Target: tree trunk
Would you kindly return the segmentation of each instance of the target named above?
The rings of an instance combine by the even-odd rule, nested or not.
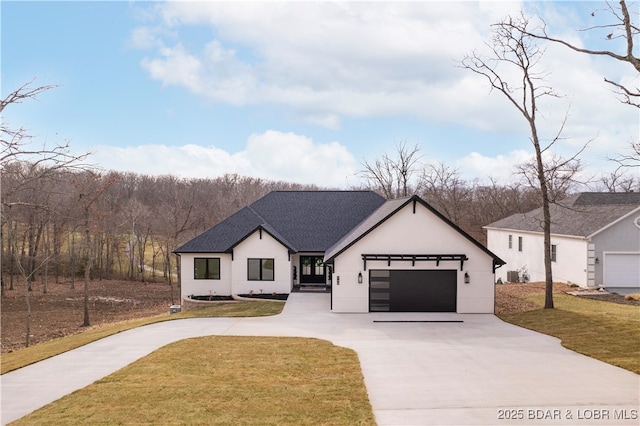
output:
[[[86,262],[84,274],[84,307],[83,326],[87,327],[90,325],[89,314],[89,299],[88,295],[89,291],[89,285],[91,266],[92,259],[91,258],[91,245],[89,225],[89,209],[87,205],[84,212],[85,216],[85,232],[86,254]]]
[[[543,215],[544,255],[545,279],[545,300],[544,309],[554,309],[553,292],[553,284],[551,258],[551,222],[547,182],[545,176],[545,172],[539,140],[536,127],[532,116],[531,123],[532,139],[536,155],[536,163],[537,175],[540,186]]]
[[[30,344],[30,336],[31,314],[31,309],[29,296],[30,288],[30,280],[28,276],[26,276],[24,282],[25,280],[25,300],[27,309],[26,324],[26,337],[25,344],[28,348]]]
[[[70,261],[70,269],[71,269],[70,273],[71,277],[70,289],[75,289],[75,272],[76,274],[75,267],[75,232],[72,231],[71,236]]]

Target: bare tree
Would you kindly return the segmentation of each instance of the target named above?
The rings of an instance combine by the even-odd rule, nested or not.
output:
[[[108,187],[115,183],[119,175],[113,173],[107,175],[104,179],[100,174],[86,170],[82,175],[77,177],[78,197],[78,201],[82,209],[82,215],[84,238],[86,263],[84,271],[84,298],[83,321],[83,326],[90,326],[89,313],[89,295],[89,283],[93,258],[93,254],[91,236],[91,221],[94,204]]]
[[[385,153],[381,159],[376,159],[373,164],[365,160],[363,164],[364,169],[358,173],[367,180],[370,186],[378,189],[386,199],[391,199],[408,196],[412,192],[417,192],[419,189],[419,182],[416,182],[412,188],[412,182],[417,175],[420,158],[419,148],[416,144],[412,149],[408,148],[405,142],[396,143],[396,152],[397,156],[394,159]]]
[[[60,144],[49,148],[45,146],[33,148],[28,145],[33,138],[24,127],[11,128],[4,118],[0,121],[0,164],[4,165],[15,160],[22,160],[28,157],[37,164],[44,163],[56,164],[59,168],[63,166],[69,167],[74,166],[82,167],[78,163],[84,160],[88,155],[74,155],[70,153],[68,143]],[[9,106],[19,104],[27,100],[35,100],[40,94],[56,87],[55,85],[34,86],[34,78],[10,93],[0,101],[0,115]]]
[[[610,192],[635,192],[640,191],[640,180],[637,175],[626,174],[624,169],[618,168],[607,175],[601,176],[597,186],[596,186],[595,190],[599,191],[603,190]]]
[[[580,151],[569,159],[565,159],[553,153],[543,159],[543,165],[545,172],[545,179],[549,202],[554,203],[568,197],[575,188],[580,183],[575,180],[576,175],[582,170],[582,166],[581,162],[577,156],[584,150],[584,146]],[[527,184],[531,187],[539,190],[540,183],[537,177],[537,162],[534,160],[527,162],[517,165],[516,168]]]
[[[630,63],[640,75],[640,58],[639,47],[634,42],[640,32],[638,21],[638,13],[630,13],[625,0],[619,0],[618,5],[614,6],[610,2],[606,2],[606,8],[592,11],[591,16],[596,18],[603,12],[606,16],[606,22],[588,27],[581,30],[601,34],[600,39],[609,43],[615,44],[614,48],[619,46],[620,51],[583,48],[561,39],[550,36],[544,21],[540,30],[531,31],[521,22],[515,22],[509,23],[511,29],[537,39],[548,41],[562,45],[574,51],[591,55],[608,57],[621,62]],[[640,108],[640,88],[626,85],[618,81],[611,80],[605,77],[603,81],[615,87],[616,92],[620,95],[623,103]],[[616,41],[623,41],[623,43],[616,43]]]
[[[558,97],[557,93],[544,83],[546,74],[538,70],[540,61],[545,53],[536,43],[529,30],[530,19],[522,14],[515,18],[510,16],[492,26],[493,34],[490,43],[486,43],[492,53],[487,57],[474,52],[462,59],[462,67],[484,77],[489,83],[491,88],[504,96],[520,113],[527,123],[530,133],[530,139],[535,151],[534,175],[538,185],[543,214],[545,282],[545,308],[553,308],[553,282],[551,260],[551,221],[549,205],[554,196],[554,188],[550,187],[549,170],[545,166],[543,155],[559,138],[564,122],[554,139],[544,147],[540,134],[538,122],[538,104],[541,99],[547,97]],[[516,76],[509,80],[510,75]]]
[[[441,163],[437,165],[428,165],[423,171],[421,176],[422,188],[423,193],[428,202],[450,220],[460,226],[464,223],[469,209],[464,206],[469,206],[472,196],[473,189],[469,184],[460,177],[459,171]]]
[[[75,155],[70,152],[68,143],[57,145],[51,148],[44,145],[34,147],[31,143],[32,137],[23,126],[17,129],[11,127],[3,116],[0,122],[0,171],[3,182],[10,181],[14,184],[3,188],[0,206],[2,219],[0,225],[4,226],[11,216],[10,209],[19,206],[33,211],[45,211],[48,207],[37,201],[41,197],[24,197],[19,195],[27,189],[32,190],[34,194],[43,192],[40,183],[45,178],[55,175],[58,171],[68,169],[81,169],[87,166],[82,163],[89,154]],[[33,100],[43,93],[57,86],[52,85],[34,86],[33,79],[10,93],[0,101],[0,114],[4,115],[5,109],[10,106],[19,104],[27,100]],[[41,236],[37,232],[33,234],[37,239]],[[33,278],[33,274],[28,272],[29,276]]]

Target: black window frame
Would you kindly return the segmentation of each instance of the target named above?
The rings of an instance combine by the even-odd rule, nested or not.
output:
[[[514,235],[510,234],[508,236],[508,248],[511,249],[513,248],[513,236]]]
[[[221,263],[219,257],[194,257],[194,280],[221,280]],[[198,261],[202,261],[206,261],[205,266],[205,272],[204,277],[199,277],[197,273],[197,267]],[[217,263],[217,275],[215,272],[216,267],[211,267]]]
[[[557,263],[557,245],[555,244],[551,244],[550,251],[551,262]]]
[[[521,252],[523,251],[523,238],[524,237],[520,236],[518,238],[518,251]]]
[[[275,258],[247,258],[247,281],[275,281]],[[259,274],[259,278],[252,277],[251,265],[250,265],[252,261],[260,261]],[[271,278],[265,278],[263,274],[264,271],[270,269],[265,267],[265,262],[270,261],[272,266],[271,269]]]

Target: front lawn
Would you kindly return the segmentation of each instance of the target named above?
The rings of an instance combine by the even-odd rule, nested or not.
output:
[[[275,315],[281,313],[285,303],[260,301],[252,301],[223,304],[219,304],[201,308],[197,308],[171,315],[167,314],[146,318],[121,322],[90,329],[82,333],[76,334],[55,339],[26,348],[11,352],[1,354],[0,375],[62,353],[114,334],[138,327],[158,322],[188,318],[217,317],[251,317]]]
[[[498,315],[502,319],[513,324],[556,337],[562,340],[562,345],[567,348],[594,358],[640,374],[640,307],[587,299],[565,294],[554,294],[555,309],[540,309],[526,312]],[[526,300],[536,303],[539,307],[543,306],[544,294],[526,297]]]
[[[83,389],[66,396],[13,423],[17,425],[48,424],[131,424],[282,425],[374,425],[375,423],[356,353],[349,349],[338,347],[325,340],[276,337],[243,337],[215,336],[183,340],[166,346]]]

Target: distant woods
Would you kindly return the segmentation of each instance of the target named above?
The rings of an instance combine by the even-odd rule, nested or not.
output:
[[[45,293],[47,281],[67,282],[72,286],[88,273],[92,279],[163,280],[169,284],[176,284],[178,268],[173,249],[273,190],[318,190],[323,188],[284,182],[277,182],[231,174],[209,179],[184,179],[169,175],[153,176],[132,173],[102,172],[59,168],[49,169],[45,164],[16,161],[1,165],[2,228],[2,289],[12,289],[17,276],[29,277],[29,283],[41,278]],[[517,184],[501,185],[494,182],[487,184],[462,179],[457,171],[443,164],[422,166],[412,163],[411,167],[402,166],[399,184],[394,173],[389,185],[381,185],[372,180],[357,189],[372,189],[389,199],[417,193],[442,214],[482,243],[486,240],[483,226],[515,213],[528,211],[540,206],[539,196],[534,188]],[[394,160],[387,156],[384,170],[393,170]]]
[[[88,272],[92,279],[128,279],[142,281],[150,279],[161,279],[171,284],[176,282],[177,264],[171,250],[272,190],[314,189],[311,187],[226,174],[214,179],[182,179],[172,176],[156,176],[111,172],[100,173],[86,170],[50,169],[40,163],[14,161],[2,165],[1,175],[2,223],[2,289],[13,288],[15,276],[29,277],[29,282],[34,282],[37,276],[43,279],[45,293],[47,280],[70,282],[72,286]]]

